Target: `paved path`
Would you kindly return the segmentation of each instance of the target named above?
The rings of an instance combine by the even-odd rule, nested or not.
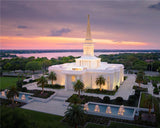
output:
[[[67,109],[67,107],[69,103],[65,103],[65,100],[67,100],[59,97],[56,97],[54,98],[48,102],[46,103],[34,101],[23,106],[22,107],[22,108],[32,110],[46,113],[53,114],[61,116],[64,116],[64,113]]]
[[[114,96],[114,98],[118,97],[122,97],[124,100],[128,100],[129,95],[134,94],[134,90],[132,89],[133,87],[136,83],[135,84],[136,75],[132,74],[133,75],[127,75],[127,79],[124,81],[123,85],[121,85],[117,92]]]

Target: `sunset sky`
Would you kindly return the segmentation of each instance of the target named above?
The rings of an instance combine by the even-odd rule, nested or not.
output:
[[[160,0],[91,0],[86,1],[82,0],[16,0],[1,0],[0,7],[1,16],[0,14],[1,21],[0,28],[1,28],[0,37],[0,47],[3,49],[82,49],[82,45],[86,34],[87,20],[87,15],[90,14],[91,32],[93,40],[95,43],[95,49],[160,49]]]

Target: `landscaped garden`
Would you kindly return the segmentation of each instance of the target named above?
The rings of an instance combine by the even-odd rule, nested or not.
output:
[[[138,106],[138,102],[140,94],[140,91],[136,91],[135,94],[136,95],[130,95],[128,99],[129,100],[123,100],[123,98],[121,97],[117,97],[116,99],[110,100],[110,97],[108,96],[106,96],[102,99],[99,97],[90,96],[86,95],[80,95],[81,104],[84,104],[88,102],[96,102],[101,103],[112,104],[119,105],[132,106],[136,106],[134,107]],[[75,98],[76,97],[80,97],[76,94],[74,94],[65,101],[69,102],[73,102]]]
[[[0,77],[0,89],[5,89],[9,87],[10,86],[16,86],[16,82],[18,81],[18,77]]]

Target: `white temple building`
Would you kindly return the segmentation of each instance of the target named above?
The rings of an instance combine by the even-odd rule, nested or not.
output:
[[[95,89],[100,87],[96,85],[96,78],[97,78],[102,75],[105,79],[105,84],[106,85],[102,86],[102,89],[110,90],[114,90],[116,88],[116,84],[118,87],[124,80],[124,66],[121,64],[109,64],[106,62],[101,62],[101,58],[98,58],[94,56],[94,44],[91,37],[91,31],[90,27],[89,14],[88,16],[88,21],[86,38],[84,43],[83,44],[83,56],[80,56],[82,57],[74,60],[77,62],[71,63],[67,63],[58,65],[54,65],[49,67],[49,72],[53,71],[54,72],[56,73],[57,78],[58,79],[54,82],[61,85],[64,85],[66,90],[73,90],[73,83],[77,80],[79,79],[84,82],[85,88],[91,89]]]

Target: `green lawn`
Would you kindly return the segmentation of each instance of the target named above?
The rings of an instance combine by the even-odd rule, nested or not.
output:
[[[145,128],[141,126],[136,126],[131,124],[119,123],[115,122],[111,122],[110,126],[106,128]]]
[[[87,123],[89,124],[84,128],[144,128],[144,127],[132,125],[132,124],[119,123],[115,122],[111,122],[111,123],[108,127],[104,125],[100,125],[91,123]]]
[[[18,79],[18,77],[0,77],[0,89],[5,89],[10,86],[16,86],[16,83]]]
[[[6,108],[1,107],[3,108],[0,107],[1,110],[2,108],[3,114],[2,112],[2,117],[1,121],[3,122],[3,118],[5,118],[5,121],[10,119],[10,118],[8,119],[5,117],[3,117],[4,115],[4,111],[6,111],[7,113],[7,111],[11,112],[12,111],[16,111],[18,113],[16,119],[21,119],[23,114],[25,114],[25,120],[27,117],[29,121],[28,124],[29,127],[32,128],[36,127],[37,128],[72,128],[67,124],[60,121],[64,118],[61,116],[60,116],[49,114],[44,113],[40,112],[33,111],[25,109],[19,108],[11,109],[13,108],[8,108],[4,107]],[[10,121],[10,125],[14,125],[14,122]],[[14,118],[14,114],[13,116],[12,118]],[[17,128],[19,128],[18,125]],[[6,114],[5,116],[7,116]]]

